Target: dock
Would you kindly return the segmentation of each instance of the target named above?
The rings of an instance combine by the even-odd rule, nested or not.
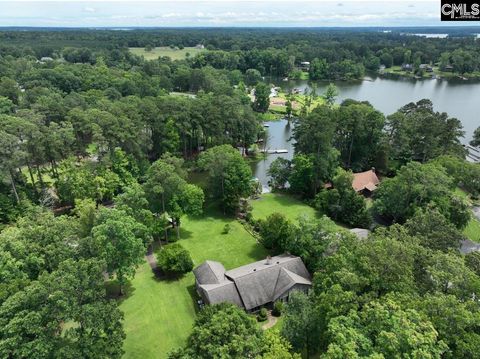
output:
[[[286,149],[276,149],[272,150],[262,150],[259,152],[270,154],[279,154],[288,153],[288,150]]]

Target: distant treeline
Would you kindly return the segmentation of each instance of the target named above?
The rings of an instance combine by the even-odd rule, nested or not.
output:
[[[189,60],[194,68],[208,65],[220,69],[237,69],[243,72],[251,68],[257,69],[262,75],[287,76],[302,62],[311,62],[317,64],[310,69],[310,79],[346,79],[363,77],[365,70],[377,70],[380,65],[389,66],[407,64],[415,65],[424,64],[439,64],[443,70],[447,69],[460,74],[472,73],[480,70],[480,44],[474,37],[471,29],[463,30],[455,28],[454,36],[447,38],[429,38],[405,35],[403,30],[384,32],[377,29],[332,30],[320,29],[158,29],[150,30],[115,31],[111,30],[58,30],[4,31],[0,32],[0,54],[4,56],[11,55],[18,58],[30,55],[38,58],[63,56],[69,62],[87,62],[94,63],[99,56],[116,59],[129,47],[149,47],[168,46],[187,47],[202,44],[208,50]],[[421,33],[427,30],[418,29]]]

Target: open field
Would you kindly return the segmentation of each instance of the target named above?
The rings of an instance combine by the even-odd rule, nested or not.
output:
[[[292,221],[296,221],[301,216],[306,216],[311,218],[315,218],[318,216],[316,210],[308,205],[293,197],[285,194],[277,193],[265,193],[258,199],[249,201],[253,208],[252,213],[253,218],[258,219],[264,219],[271,214],[276,212],[284,214],[289,219]]]
[[[169,47],[157,47],[150,51],[145,51],[145,48],[129,47],[129,51],[136,55],[143,56],[147,60],[153,60],[165,56],[169,57],[173,60],[182,60],[186,58],[188,53],[188,56],[193,57],[199,53],[206,50],[204,49],[200,49],[193,47],[186,47],[182,49],[177,48],[173,49]]]
[[[129,297],[121,303],[120,308],[125,314],[124,326],[127,336],[124,344],[125,358],[140,358],[144,359],[165,358],[168,352],[184,344],[194,322],[196,308],[196,299],[194,285],[194,275],[190,273],[179,279],[160,279],[156,278],[146,261],[139,269],[129,288]],[[222,216],[214,211],[210,211],[200,218],[185,218],[182,224],[180,244],[189,251],[196,266],[207,259],[221,261],[228,270],[263,258],[268,254],[243,227],[239,222]],[[228,223],[231,228],[229,234],[222,234],[223,228]]]

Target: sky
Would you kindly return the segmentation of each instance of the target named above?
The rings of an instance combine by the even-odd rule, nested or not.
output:
[[[246,0],[188,1],[76,1],[72,0],[54,1],[11,1],[0,0],[0,26],[81,27],[247,27],[325,27],[388,26],[427,26],[440,25],[440,0],[432,1],[387,0],[381,1],[324,1],[320,0],[312,1],[295,0],[255,1]]]

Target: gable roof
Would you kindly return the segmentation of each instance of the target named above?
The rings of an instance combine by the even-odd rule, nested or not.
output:
[[[230,302],[239,306],[242,307],[243,305],[242,301],[237,290],[236,290],[234,282],[227,280],[219,284],[211,284],[199,285],[200,290],[203,292],[203,296],[207,298],[209,303]]]
[[[199,266],[193,270],[195,276],[199,284],[219,284],[225,280],[225,269],[223,265],[219,262],[211,261],[207,260]]]
[[[283,295],[295,285],[311,285],[310,276],[301,258],[290,255],[282,255],[252,263],[224,272],[224,279],[219,281],[217,277],[211,275],[212,267],[211,263],[221,264],[217,262],[212,262],[208,261],[197,267],[194,271],[199,287],[203,294],[202,296],[207,298],[210,304],[228,301],[244,307],[248,310],[265,304],[274,301]],[[203,282],[206,280],[212,280],[212,282]]]
[[[352,186],[354,190],[358,192],[367,189],[370,191],[374,191],[377,187],[380,182],[374,170],[369,170],[367,171],[353,174],[354,177],[352,182]]]

